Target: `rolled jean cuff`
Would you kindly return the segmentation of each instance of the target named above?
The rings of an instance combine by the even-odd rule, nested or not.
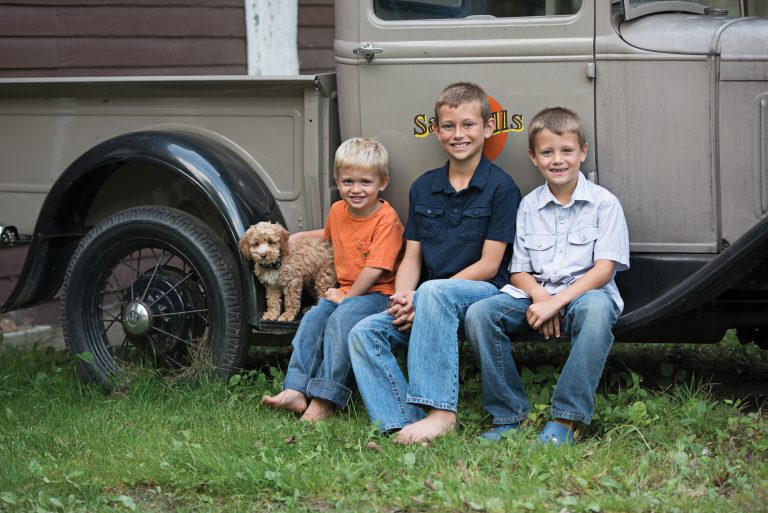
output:
[[[591,424],[592,417],[557,409],[553,408],[551,410],[551,414],[553,418],[558,418],[567,420],[580,422],[587,425]]]
[[[334,404],[339,409],[345,409],[351,395],[351,390],[347,387],[331,380],[318,378],[311,378],[306,387],[306,395],[311,398],[317,398],[326,400]]]
[[[295,390],[303,394],[306,394],[309,378],[305,375],[298,375],[288,374],[284,379],[283,386],[283,390],[290,389]]]
[[[414,396],[410,395],[407,395],[406,400],[409,404],[420,406],[425,406],[432,409],[436,409],[449,411],[457,413],[457,405],[452,403],[446,402],[435,401],[422,397]]]
[[[383,425],[380,423],[376,423],[375,425],[379,430],[381,434],[388,434],[396,432],[400,430],[410,424],[416,422],[415,420],[410,422],[404,423],[391,423],[387,425]]]
[[[511,417],[495,418],[491,421],[493,425],[503,425],[516,424],[525,421],[528,417],[529,411],[524,413],[516,416]]]

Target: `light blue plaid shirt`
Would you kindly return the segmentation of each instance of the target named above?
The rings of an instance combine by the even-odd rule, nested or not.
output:
[[[557,201],[545,183],[524,197],[518,210],[516,235],[512,259],[509,267],[510,273],[529,272],[552,296],[572,284],[593,267],[596,260],[611,260],[615,262],[614,273],[629,269],[629,241],[626,220],[618,199],[606,189],[589,181],[579,172],[579,179],[569,204],[563,205]],[[609,293],[620,313],[623,309],[624,304],[613,278],[603,288]],[[516,298],[528,298],[526,293],[511,285],[507,285],[500,290]]]

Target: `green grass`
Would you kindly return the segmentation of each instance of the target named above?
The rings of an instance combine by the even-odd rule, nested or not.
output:
[[[387,512],[452,511],[661,512],[767,511],[768,505],[768,419],[759,408],[747,408],[738,400],[715,398],[700,378],[677,379],[679,383],[653,390],[643,387],[639,375],[628,369],[611,371],[597,400],[596,421],[580,433],[580,441],[573,449],[559,450],[535,445],[538,427],[546,420],[547,402],[556,378],[555,367],[539,366],[523,372],[535,409],[530,426],[494,445],[476,437],[488,424],[479,399],[479,378],[468,357],[462,367],[460,429],[426,447],[396,446],[370,426],[359,399],[346,412],[316,426],[299,423],[293,415],[261,408],[260,396],[279,390],[283,372],[273,366],[240,374],[228,383],[212,382],[196,386],[171,386],[149,371],[136,380],[127,394],[107,396],[100,389],[83,384],[76,376],[72,360],[62,352],[47,350],[22,351],[0,344],[0,511],[10,511],[179,511],[366,511]],[[736,358],[745,350],[765,359],[763,352],[722,344],[711,349]],[[563,352],[550,346],[520,347],[535,354]]]

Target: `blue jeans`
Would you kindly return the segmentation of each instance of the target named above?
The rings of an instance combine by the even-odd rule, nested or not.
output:
[[[292,389],[303,393],[309,397],[328,400],[338,408],[345,408],[352,392],[348,387],[351,377],[351,367],[348,350],[347,336],[354,325],[360,320],[374,313],[386,310],[388,302],[387,296],[376,291],[362,296],[349,297],[339,304],[321,298],[316,305],[304,314],[292,343],[293,350],[284,381],[283,389]]]
[[[523,421],[531,410],[519,375],[514,362],[510,340],[507,334],[529,328],[526,318],[527,309],[531,303],[531,299],[516,299],[504,292],[470,306],[465,319],[465,330],[481,369],[484,408],[493,416],[493,424],[510,424]],[[561,328],[563,333],[571,336],[571,350],[556,386],[552,399],[551,416],[590,424],[594,410],[594,396],[601,377],[606,359],[614,339],[611,329],[617,320],[618,312],[608,293],[603,290],[591,290],[577,297],[566,307]]]
[[[384,432],[401,428],[422,418],[424,414],[420,406],[456,412],[458,404],[458,331],[462,325],[467,308],[474,302],[496,295],[499,289],[487,282],[453,279],[427,281],[419,287],[414,297],[415,315],[411,332],[400,332],[392,325],[393,317],[385,312],[371,316],[359,322],[349,335],[350,355],[357,385],[371,420]],[[406,380],[394,355],[395,349],[408,347],[407,365],[409,381]]]

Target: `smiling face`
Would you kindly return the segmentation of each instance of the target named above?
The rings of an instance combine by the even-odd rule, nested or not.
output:
[[[435,125],[434,130],[442,146],[448,153],[453,163],[472,163],[475,159],[479,161],[485,140],[491,136],[495,127],[495,123],[493,117],[484,123],[480,105],[476,102],[467,102],[454,107],[443,105],[438,111],[438,120]]]
[[[572,132],[564,132],[561,136],[547,129],[543,129],[536,137],[533,151],[529,149],[529,156],[547,182],[552,193],[563,203],[568,203],[562,199],[569,199],[578,182],[580,164],[586,159],[587,151],[587,145],[579,146],[579,139],[577,134]]]
[[[378,199],[378,194],[385,189],[388,184],[388,179],[382,180],[378,170],[362,167],[339,168],[336,181],[340,196],[348,204],[350,213],[353,217],[367,217],[376,212],[380,206]]]

